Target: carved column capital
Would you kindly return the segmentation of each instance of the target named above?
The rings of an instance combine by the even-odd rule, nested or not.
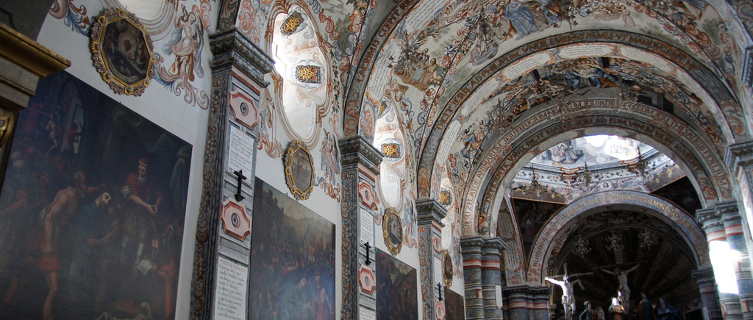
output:
[[[444,227],[444,224],[440,221],[445,218],[447,213],[446,209],[435,200],[433,199],[428,199],[426,200],[421,200],[416,202],[417,216],[418,225],[423,225],[435,223],[439,225],[439,227]]]
[[[344,139],[339,141],[339,145],[342,157],[341,162],[344,166],[355,164],[362,164],[372,171],[376,174],[379,174],[378,167],[382,161],[383,155],[369,142],[361,136],[355,136],[355,137]]]
[[[476,236],[472,237],[462,238],[460,241],[461,250],[463,255],[468,254],[474,254],[472,253],[480,254],[482,253],[481,249],[484,243],[484,239],[480,236]]]
[[[507,247],[503,240],[497,237],[493,237],[495,238],[488,238],[484,240],[483,249],[483,251],[486,253],[488,250],[489,252],[494,251],[501,254],[501,252],[506,250]]]
[[[256,83],[262,87],[266,87],[270,84],[264,80],[264,75],[273,70],[274,61],[267,54],[245,35],[234,27],[227,30],[215,33],[210,35],[210,49],[214,57],[210,64],[211,70],[233,67],[242,72]]]
[[[721,216],[719,212],[717,212],[716,208],[709,208],[707,209],[700,209],[696,210],[696,220],[702,227],[707,234],[710,232],[706,229],[713,228],[718,226],[722,226]]]
[[[744,166],[753,164],[753,140],[746,140],[748,141],[739,142],[728,146],[725,153],[725,162],[727,166],[731,173],[735,173],[739,171],[740,166]]]

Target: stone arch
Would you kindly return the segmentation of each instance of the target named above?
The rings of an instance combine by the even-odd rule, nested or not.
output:
[[[611,191],[589,195],[568,205],[551,218],[538,234],[531,253],[531,258],[527,266],[526,279],[527,283],[543,284],[544,270],[553,247],[553,242],[564,228],[577,217],[583,214],[593,214],[608,210],[608,206],[618,205],[639,208],[649,209],[649,213],[671,226],[686,242],[693,251],[693,257],[698,267],[709,267],[710,263],[708,247],[704,233],[692,217],[670,202],[661,198],[643,193],[632,191]]]
[[[551,49],[573,44],[586,43],[607,43],[624,45],[647,51],[674,63],[690,75],[693,80],[703,85],[717,105],[726,122],[718,125],[730,127],[736,136],[748,136],[747,123],[744,117],[739,116],[743,111],[737,99],[726,84],[709,68],[682,50],[662,41],[649,36],[616,30],[586,30],[557,35],[530,42],[501,56],[487,65],[464,84],[448,101],[440,113],[435,124],[430,131],[418,164],[418,168],[430,168],[435,161],[443,137],[448,126],[456,117],[461,108],[474,93],[479,86],[507,67],[542,50]],[[430,187],[418,184],[418,197],[427,197],[430,193]]]
[[[542,150],[568,139],[566,133],[589,135],[619,130],[618,135],[628,136],[633,135],[635,139],[644,141],[674,160],[688,175],[701,198],[704,207],[717,202],[733,197],[729,174],[718,153],[711,148],[709,143],[704,137],[670,114],[642,105],[633,106],[630,113],[617,114],[609,108],[603,108],[614,103],[614,100],[597,100],[570,101],[568,108],[575,106],[573,112],[567,115],[567,120],[560,121],[561,116],[557,108],[550,106],[519,121],[486,153],[465,187],[463,217],[463,235],[474,235],[478,233],[476,222],[480,214],[493,214],[490,210],[496,201],[498,190],[513,178],[511,173],[515,172]],[[496,230],[496,225],[492,225],[489,230]]]

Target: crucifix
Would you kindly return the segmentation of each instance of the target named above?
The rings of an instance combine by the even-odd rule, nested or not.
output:
[[[545,280],[556,285],[560,286],[563,291],[562,302],[567,320],[572,320],[573,316],[572,313],[576,310],[573,284],[578,284],[582,290],[586,290],[585,289],[579,277],[588,277],[593,276],[593,272],[583,273],[568,275],[566,262],[564,265],[564,275],[556,275],[552,277],[545,277]],[[556,280],[560,278],[563,280]]]
[[[238,170],[240,171],[234,171],[233,173],[237,176],[238,182],[237,188],[237,192],[235,196],[236,201],[241,201],[246,197],[242,196],[241,190],[242,192],[242,181],[246,179],[247,179],[247,177],[243,175],[243,170]]]
[[[614,271],[610,271],[606,268],[610,268],[613,266],[607,266],[599,267],[600,270],[608,274],[612,275],[617,276],[619,282],[618,293],[618,299],[626,310],[626,314],[629,310],[630,290],[628,286],[627,274],[637,269],[640,264],[640,262],[631,268],[626,270],[622,270],[619,266],[615,266]]]

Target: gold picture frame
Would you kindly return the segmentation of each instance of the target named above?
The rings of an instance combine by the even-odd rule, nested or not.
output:
[[[286,183],[294,197],[298,200],[306,200],[312,191],[315,183],[314,166],[313,160],[310,152],[303,142],[298,140],[293,140],[290,144],[287,149],[283,160],[284,166]]]
[[[448,250],[444,250],[441,252],[442,260],[442,272],[445,286],[451,287],[453,280],[454,271],[454,267],[451,256]]]
[[[115,93],[129,95],[140,96],[149,85],[155,74],[156,55],[154,50],[152,41],[144,26],[134,14],[119,8],[106,8],[100,16],[92,23],[90,36],[93,65]]]
[[[382,223],[383,235],[385,244],[392,255],[397,255],[401,250],[403,242],[403,229],[401,220],[396,209],[392,208],[387,208],[384,214],[384,218]]]

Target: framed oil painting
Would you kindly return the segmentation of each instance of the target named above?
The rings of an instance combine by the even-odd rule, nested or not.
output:
[[[94,66],[115,93],[122,94],[140,96],[149,84],[155,73],[156,56],[153,49],[152,41],[143,25],[135,15],[123,9],[108,8],[92,23],[91,32],[91,49]]]
[[[401,251],[403,240],[403,232],[402,223],[400,217],[397,213],[396,209],[392,208],[386,208],[384,215],[384,220],[382,224],[384,242],[391,254],[396,255]]]
[[[445,320],[465,320],[464,298],[459,294],[446,287],[444,291],[445,291],[445,305],[446,313]]]
[[[314,175],[314,169],[313,160],[309,151],[302,141],[294,140],[289,145],[283,160],[285,173],[286,182],[293,196],[298,200],[304,200],[308,198],[313,189],[315,176]]]
[[[252,276],[250,282],[250,320],[287,319],[319,320],[335,319],[335,225],[259,179],[255,179],[254,212],[250,266]]]
[[[19,114],[18,124],[10,152],[10,158],[0,195],[0,290],[2,318],[10,320],[35,319],[129,319],[135,318],[174,319],[192,148],[189,144],[65,72],[61,72],[41,80],[27,110]]]
[[[409,320],[417,320],[418,316],[417,273],[415,269],[399,260],[387,253],[377,249],[376,252],[377,294],[376,308],[377,320],[390,320],[394,319]]]
[[[452,259],[448,251],[449,250],[442,250],[442,267],[443,275],[445,286],[449,287],[452,285],[453,277],[453,264]]]

